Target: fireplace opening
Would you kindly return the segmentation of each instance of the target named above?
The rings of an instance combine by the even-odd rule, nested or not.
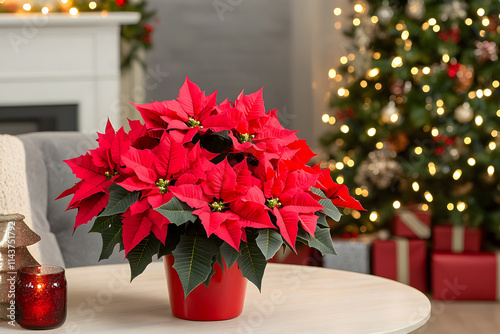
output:
[[[6,134],[15,135],[32,132],[43,131],[77,131],[78,127],[77,117],[78,107],[76,104],[70,104],[66,105],[54,105],[32,106],[0,106],[0,134]]]

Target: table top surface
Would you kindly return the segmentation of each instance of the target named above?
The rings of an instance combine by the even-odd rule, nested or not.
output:
[[[324,268],[276,264],[269,264],[264,275],[261,294],[253,284],[249,283],[243,312],[238,318],[215,322],[200,322],[177,319],[171,315],[163,266],[162,262],[155,262],[130,284],[130,272],[128,264],[108,265],[66,269],[68,285],[68,318],[62,327],[44,333],[176,333],[184,332],[201,333],[276,333],[280,332],[297,333],[408,333],[422,326],[430,317],[431,306],[427,297],[416,289],[394,281],[374,276]],[[17,324],[13,327],[1,322],[0,332],[20,332],[34,333],[23,329]]]

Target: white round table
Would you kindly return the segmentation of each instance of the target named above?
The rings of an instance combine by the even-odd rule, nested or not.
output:
[[[408,333],[420,327],[429,319],[431,308],[428,298],[416,289],[397,282],[375,276],[315,267],[273,264],[267,266],[262,286],[262,294],[252,283],[248,284],[247,295],[243,312],[238,318],[216,322],[200,322],[177,319],[171,315],[162,262],[155,262],[149,266],[143,274],[130,283],[130,272],[127,264],[84,267],[67,269],[66,274],[68,285],[68,318],[62,327],[43,333],[120,333],[218,333]],[[19,332],[34,333],[3,323],[0,327],[0,332],[7,332],[7,328]]]

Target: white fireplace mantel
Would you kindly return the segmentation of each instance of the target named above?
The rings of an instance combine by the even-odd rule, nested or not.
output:
[[[0,14],[0,106],[24,106],[74,104],[78,105],[78,129],[83,132],[102,131],[108,118],[118,128],[120,108],[122,102],[119,97],[120,61],[120,25],[135,24],[140,20],[140,14],[133,12],[113,13],[82,13],[75,17],[60,13],[46,15],[38,14]]]

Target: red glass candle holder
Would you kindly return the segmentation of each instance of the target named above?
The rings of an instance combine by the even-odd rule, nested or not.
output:
[[[64,269],[57,266],[43,266],[30,266],[19,269],[17,273],[16,288],[16,321],[21,327],[29,329],[49,329],[58,327],[63,324],[66,319],[67,307],[67,289]]]

